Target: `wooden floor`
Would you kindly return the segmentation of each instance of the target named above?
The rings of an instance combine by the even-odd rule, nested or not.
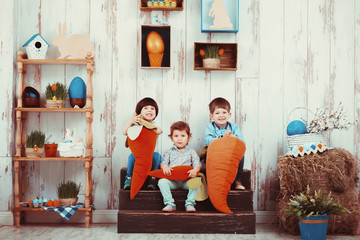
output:
[[[55,240],[67,239],[65,240],[90,239],[123,239],[130,240],[134,239],[139,240],[145,239],[158,240],[167,240],[172,239],[180,240],[184,239],[189,240],[216,240],[221,239],[232,240],[255,239],[264,240],[301,239],[301,236],[295,236],[285,233],[274,224],[256,224],[256,234],[117,234],[117,223],[112,224],[91,224],[90,228],[86,229],[83,224],[56,224],[52,225],[28,224],[22,224],[20,229],[10,226],[0,226],[0,240],[6,240],[16,239],[23,240],[46,240],[50,239]],[[355,236],[339,235],[328,235],[326,239],[347,240],[351,240],[360,239],[360,235]]]

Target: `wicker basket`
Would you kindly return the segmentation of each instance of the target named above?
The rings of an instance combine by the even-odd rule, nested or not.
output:
[[[46,108],[63,108],[65,104],[65,101],[63,100],[58,100],[54,102],[55,101],[50,100],[46,100]]]
[[[289,150],[292,146],[294,146],[317,143],[318,142],[323,142],[326,146],[327,144],[327,140],[323,132],[319,132],[315,133],[307,133],[303,134],[291,135],[292,136],[287,135],[287,146]],[[287,124],[289,124],[291,114],[297,110],[305,110],[313,114],[310,110],[304,107],[299,107],[295,108],[289,113],[287,121]]]
[[[85,148],[82,142],[78,142],[74,143],[70,142],[72,143],[60,143],[58,144],[58,148],[59,156],[62,157],[83,157],[85,150]]]

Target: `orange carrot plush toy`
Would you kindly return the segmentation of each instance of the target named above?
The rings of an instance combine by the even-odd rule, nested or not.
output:
[[[193,167],[191,166],[185,165],[182,165],[178,166],[172,167],[173,169],[173,173],[172,171],[171,175],[166,175],[164,174],[162,169],[154,170],[149,173],[149,176],[151,176],[159,178],[166,178],[172,180],[187,180],[189,177],[189,173],[187,172],[193,169]]]
[[[229,208],[227,204],[227,196],[230,190],[230,188],[236,177],[237,172],[239,163],[245,153],[246,148],[244,142],[236,137],[229,136],[221,138],[212,141],[208,147],[207,153],[206,168],[208,191],[209,197],[212,203],[217,210],[226,213],[233,213]]]
[[[127,139],[129,147],[134,156],[136,160],[134,166],[131,188],[130,189],[130,199],[133,199],[140,189],[144,183],[147,178],[149,172],[150,172],[152,165],[152,161],[153,153],[155,149],[157,136],[156,132],[145,127],[142,127],[141,131],[139,135],[136,139],[132,140],[128,137]]]

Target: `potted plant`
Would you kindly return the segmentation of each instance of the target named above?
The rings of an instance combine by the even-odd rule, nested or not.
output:
[[[203,58],[203,67],[206,68],[220,68],[220,56],[222,56],[224,52],[224,49],[221,49],[220,50],[219,45],[213,44],[206,44],[204,48],[200,49],[199,53]]]
[[[67,100],[68,91],[65,85],[58,82],[55,83],[51,85],[50,83],[46,88],[45,92],[46,98],[46,107],[49,108],[60,108],[64,107],[65,103],[66,98]]]
[[[44,147],[45,138],[45,134],[43,132],[35,130],[36,131],[32,131],[29,135],[26,136],[26,143],[25,156],[28,157],[37,157],[35,158],[41,157],[44,151],[43,147]]]
[[[329,194],[325,195],[322,194],[321,190],[316,191],[312,195],[308,185],[306,192],[301,192],[300,195],[292,196],[285,212],[290,215],[295,214],[298,216],[301,235],[302,239],[326,239],[327,228],[328,224],[329,215],[332,214],[337,215],[341,215],[346,213],[350,213],[347,209],[340,204],[336,203],[334,199],[331,196],[331,191]]]
[[[81,186],[81,184],[77,184],[74,182],[70,180],[66,182],[64,181],[57,186],[57,193],[59,200],[59,201],[60,206],[69,206],[76,205],[76,203],[78,199],[78,194],[80,190]]]

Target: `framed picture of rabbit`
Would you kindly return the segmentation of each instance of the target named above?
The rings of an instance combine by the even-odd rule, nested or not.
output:
[[[201,32],[238,32],[239,28],[239,0],[201,0]]]
[[[60,53],[60,55],[57,59],[85,59],[88,52],[89,54],[89,51],[93,57],[95,53],[95,52],[92,46],[92,44],[88,36],[80,34],[76,34],[69,37],[66,37],[67,28],[65,22],[62,27],[60,22],[58,28],[58,35],[53,38],[52,45],[57,46]]]

